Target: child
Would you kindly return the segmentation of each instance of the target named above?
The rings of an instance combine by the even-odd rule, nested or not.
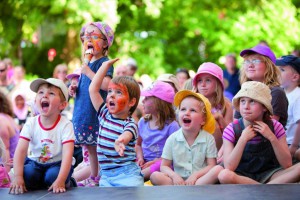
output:
[[[271,90],[272,100],[271,105],[272,103],[273,113],[272,118],[278,120],[285,128],[287,120],[288,101],[284,91],[280,86],[280,73],[279,69],[275,66],[276,58],[274,54],[268,46],[259,45],[255,46],[255,47],[241,51],[240,56],[244,58],[244,62],[240,71],[240,80],[241,84],[247,81],[258,81],[263,83],[267,85]],[[237,119],[240,118],[240,115],[237,111],[233,117]]]
[[[178,114],[181,129],[170,135],[165,144],[162,155],[162,161],[160,169],[161,172],[154,172],[150,178],[151,182],[155,185],[195,185],[209,183],[211,179],[217,179],[217,177],[208,177],[206,174],[212,167],[216,165],[216,161],[217,151],[214,138],[211,134],[213,134],[215,129],[215,120],[211,113],[211,106],[207,98],[200,94],[187,90],[181,90],[175,95],[174,104],[179,109]],[[173,165],[174,170],[171,169]]]
[[[224,128],[232,121],[233,117],[233,113],[231,103],[224,95],[223,71],[219,66],[215,64],[210,62],[206,62],[201,65],[198,69],[197,73],[193,79],[193,84],[195,92],[198,92],[208,98],[211,104],[212,108],[212,113],[215,118],[217,122],[217,126],[215,131],[213,135],[216,141],[217,149],[221,149],[222,143],[222,133]]]
[[[75,69],[73,73],[67,75],[66,78],[69,80],[70,84],[71,85],[77,87],[78,87],[78,84],[81,73],[81,69],[80,68],[76,68],[78,69]]]
[[[279,122],[270,118],[272,111],[271,101],[272,97],[269,87],[260,82],[253,81],[249,81],[242,84],[241,90],[237,93],[233,99],[233,105],[241,114],[242,118],[236,120],[225,128],[223,135],[224,155],[224,163],[225,169],[221,171],[218,177],[221,183],[230,184],[246,184],[269,183],[288,183],[298,181],[300,176],[298,172],[300,164],[292,167],[292,160],[286,142],[285,130]]]
[[[286,128],[287,141],[291,155],[300,161],[300,151],[299,147],[300,143],[300,112],[299,108],[300,104],[300,90],[299,86],[300,80],[300,58],[292,55],[284,56],[276,60],[276,64],[279,68],[281,72],[281,86],[284,90],[288,99],[289,104],[288,107],[288,116]]]
[[[20,138],[17,146],[14,158],[14,179],[9,192],[12,194],[21,194],[29,190],[49,188],[48,191],[52,191],[55,193],[66,192],[66,185],[69,181],[73,170],[71,165],[74,146],[74,135],[72,123],[61,114],[62,110],[67,106],[68,90],[62,80],[51,78],[47,79],[35,79],[30,85],[30,89],[37,93],[35,100],[35,104],[39,110],[39,115],[28,119],[23,128],[20,134]],[[29,148],[29,154],[27,154]]]
[[[100,166],[100,173],[101,177],[99,185],[104,187],[111,186],[143,186],[144,180],[140,168],[135,162],[136,161],[135,144],[137,137],[137,126],[131,116],[138,104],[140,96],[140,89],[138,84],[133,77],[125,76],[117,76],[110,81],[108,87],[108,94],[105,103],[104,100],[98,92],[107,71],[112,64],[119,59],[113,59],[103,63],[93,79],[89,89],[90,94],[93,105],[98,114],[99,124],[99,134],[97,142],[97,153]]]
[[[161,157],[162,151],[166,140],[170,135],[179,129],[179,126],[175,119],[176,117],[174,109],[172,104],[174,99],[175,93],[173,87],[168,83],[160,81],[156,81],[147,89],[141,92],[141,96],[146,96],[143,100],[144,112],[146,115],[139,121],[138,125],[139,135],[136,146],[137,158],[137,163],[141,166],[145,181],[149,181],[150,175],[155,171],[160,171]]]
[[[25,123],[27,119],[30,115],[30,112],[27,104],[26,103],[26,98],[22,91],[18,90],[17,90],[13,93],[12,102],[13,109],[14,115],[14,119],[18,126],[19,126],[19,130],[21,130]]]
[[[1,138],[3,142],[5,147],[4,160],[6,171],[9,173],[11,169],[13,161],[13,159],[15,151],[19,138],[19,129],[13,118],[13,110],[10,102],[6,95],[4,93],[0,92],[0,138]]]
[[[76,94],[75,102],[72,121],[73,122],[77,145],[84,145],[87,147],[89,156],[91,171],[91,175],[87,181],[91,183],[87,186],[97,186],[99,181],[98,170],[98,164],[96,150],[98,130],[99,130],[99,123],[97,119],[97,113],[93,106],[89,95],[88,88],[93,77],[104,61],[108,61],[108,51],[113,42],[114,36],[112,29],[105,22],[93,22],[83,26],[81,33],[81,39],[85,53],[84,58],[84,63],[81,70],[81,76],[79,80],[78,87],[72,85],[69,87],[69,91],[72,96]],[[108,70],[99,90],[103,99],[106,99],[108,82],[112,79],[113,71],[113,66]]]

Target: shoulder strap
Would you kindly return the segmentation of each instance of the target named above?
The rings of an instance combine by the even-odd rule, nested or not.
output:
[[[238,118],[240,119],[235,119],[233,122],[233,128],[235,136],[235,141],[237,142],[241,135],[244,128],[244,126],[242,118]]]

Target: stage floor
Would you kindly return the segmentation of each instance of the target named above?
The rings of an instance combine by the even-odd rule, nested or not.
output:
[[[40,190],[38,191],[33,191],[20,195],[12,195],[8,194],[9,189],[0,189],[0,200],[43,200],[47,199],[60,200],[65,200],[69,199],[74,200],[91,200],[95,199],[104,200],[138,200],[142,199],[149,200],[155,200],[159,199],[166,200],[198,200],[202,199],[207,200],[225,200],[229,199],[234,200],[255,200],[253,199],[262,200],[300,200],[300,184],[283,184],[281,185],[217,185],[195,186],[161,186],[127,187],[119,187],[111,188],[113,187],[103,188],[83,188],[79,187],[70,189],[65,193],[54,194],[50,192]]]

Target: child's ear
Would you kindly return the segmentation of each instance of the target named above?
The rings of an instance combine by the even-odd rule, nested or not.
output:
[[[131,98],[133,99],[129,100],[129,106],[132,107],[136,104],[136,98]]]
[[[68,103],[67,101],[63,101],[63,103],[62,101],[59,107],[61,111],[65,109],[67,107]]]

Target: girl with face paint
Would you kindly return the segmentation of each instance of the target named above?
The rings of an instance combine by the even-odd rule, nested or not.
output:
[[[69,93],[72,97],[76,95],[72,121],[74,126],[74,130],[76,138],[76,144],[86,146],[88,152],[91,170],[90,176],[86,182],[88,182],[87,186],[97,186],[99,181],[98,170],[99,170],[96,151],[97,139],[99,127],[99,123],[97,119],[97,112],[93,107],[89,93],[88,88],[95,74],[99,69],[101,67],[102,63],[108,60],[108,51],[113,42],[114,34],[112,30],[108,24],[104,22],[92,22],[83,26],[83,27],[80,33],[80,38],[82,43],[83,59],[83,63],[81,69],[81,74],[78,85],[70,85],[69,89]],[[99,92],[103,99],[106,99],[108,84],[112,78],[113,74],[113,67],[111,66],[107,71],[103,79]]]

